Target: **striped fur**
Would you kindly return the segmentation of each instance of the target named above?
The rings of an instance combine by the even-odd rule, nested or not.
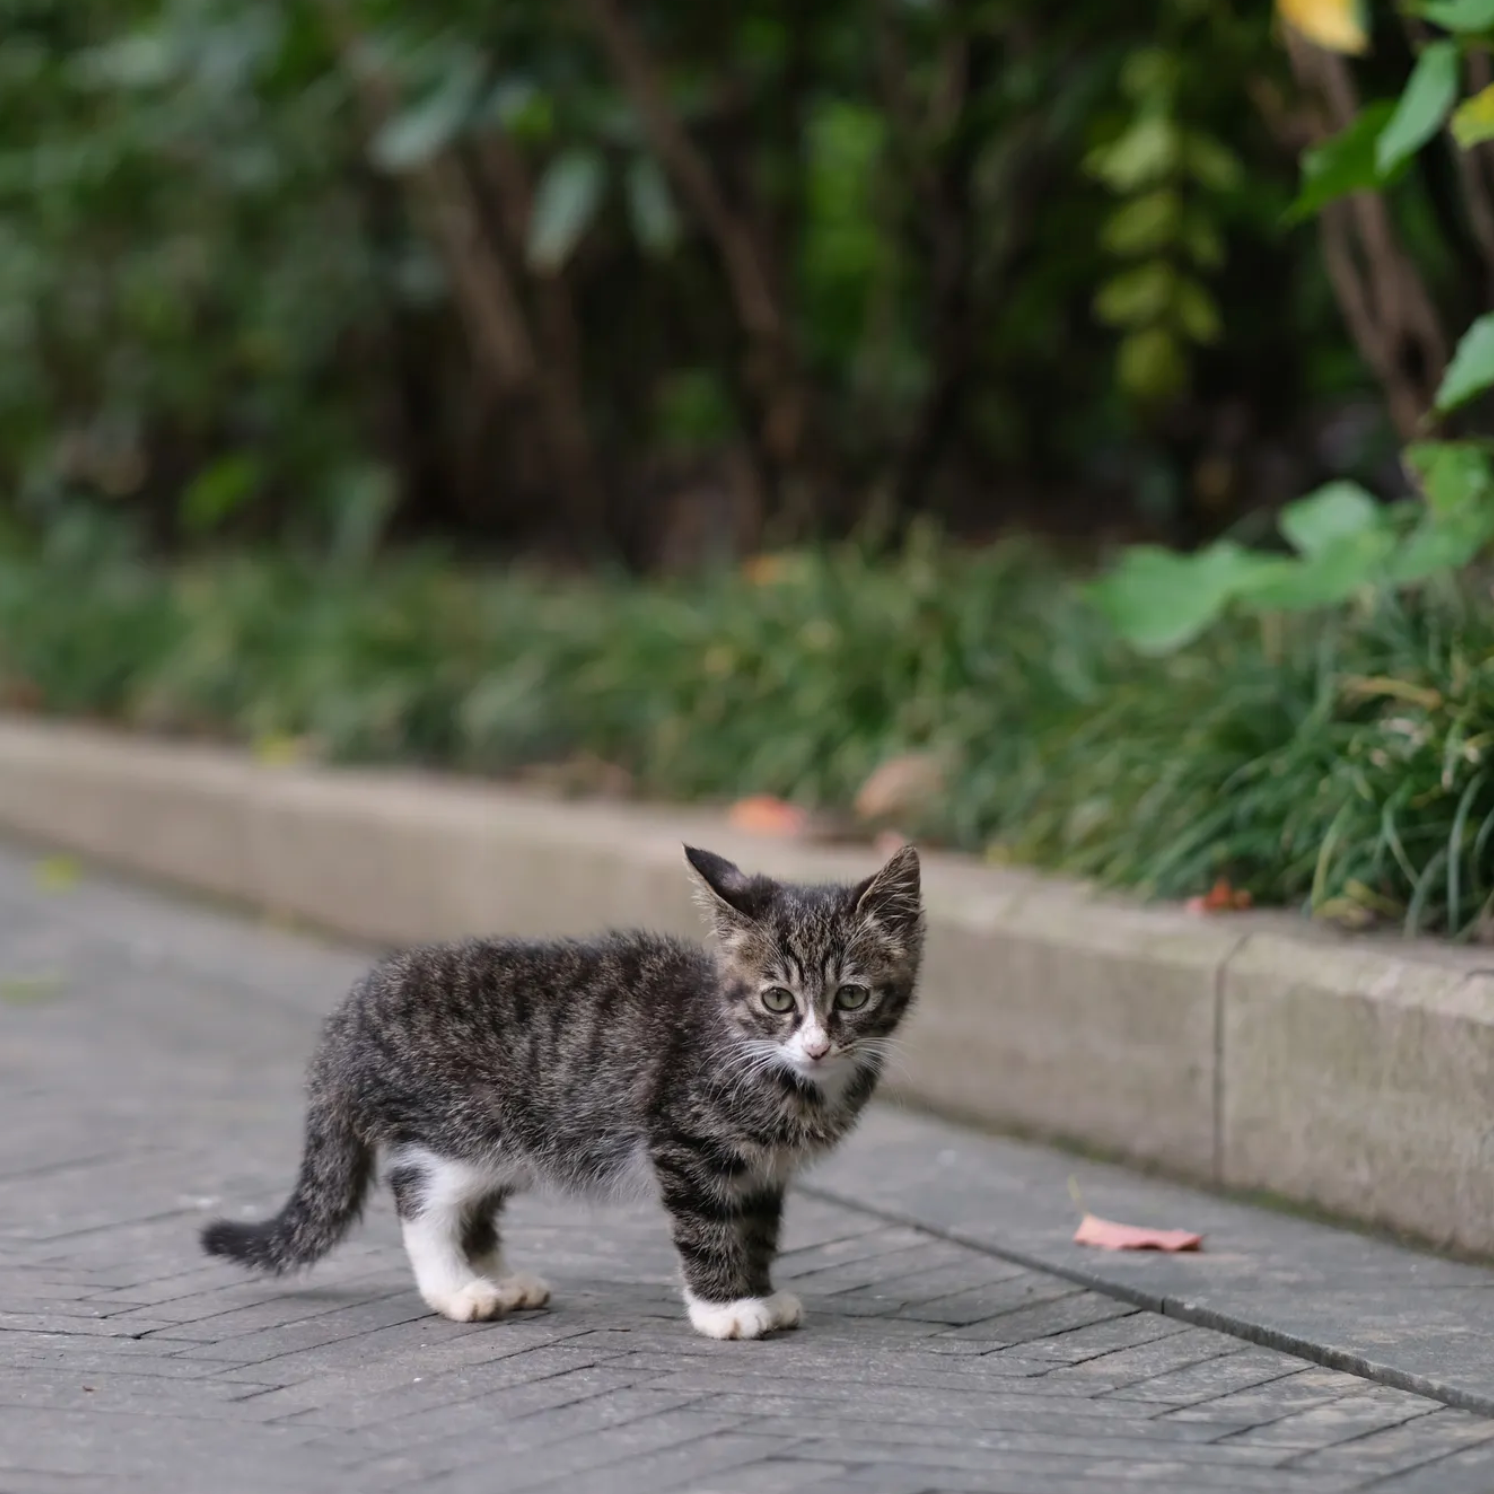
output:
[[[651,1189],[670,1214],[692,1323],[714,1336],[747,1337],[798,1323],[798,1304],[770,1284],[785,1189],[797,1168],[845,1136],[875,1089],[891,1039],[913,1001],[924,935],[917,855],[908,847],[856,887],[788,885],[750,876],[708,852],[686,849],[715,935],[715,950],[644,933],[615,933],[588,941],[481,940],[415,949],[386,959],[361,979],[328,1022],[311,1068],[305,1154],[293,1193],[278,1216],[258,1224],[218,1221],[203,1232],[206,1250],[276,1274],[309,1265],[337,1244],[358,1217],[377,1154],[383,1156],[421,1293],[434,1309],[464,1321],[541,1303],[549,1292],[537,1278],[510,1275],[503,1263],[497,1218],[508,1196],[538,1185],[601,1198]]]

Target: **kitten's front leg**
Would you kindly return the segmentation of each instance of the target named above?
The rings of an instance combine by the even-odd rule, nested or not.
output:
[[[773,1291],[769,1273],[776,1253],[783,1198],[782,1189],[764,1188],[739,1191],[697,1154],[654,1156],[664,1203],[671,1216],[673,1239],[680,1259],[685,1286],[684,1296],[692,1325],[704,1335],[719,1339],[754,1339],[776,1329],[798,1327],[803,1311],[793,1294]]]

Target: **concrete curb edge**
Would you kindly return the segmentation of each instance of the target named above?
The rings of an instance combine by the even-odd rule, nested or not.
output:
[[[1286,916],[1255,914],[1202,919],[1171,907],[1144,907],[1076,885],[934,854],[925,860],[930,940],[924,995],[890,1086],[903,1097],[964,1120],[1072,1143],[1195,1181],[1270,1192],[1463,1251],[1494,1251],[1494,1130],[1489,1102],[1494,1065],[1494,955],[1440,944],[1333,935]],[[29,719],[0,717],[0,828],[121,868],[284,915],[351,937],[390,945],[478,932],[563,933],[634,924],[696,935],[679,845],[697,842],[773,875],[819,880],[865,875],[872,853],[756,840],[702,811],[555,802],[505,788],[412,773],[262,766],[241,752],[149,740]]]

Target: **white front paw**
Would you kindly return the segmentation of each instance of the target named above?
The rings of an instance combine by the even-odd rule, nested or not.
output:
[[[508,1308],[497,1286],[489,1281],[478,1279],[451,1290],[425,1290],[422,1294],[428,1305],[439,1314],[455,1322],[471,1322],[488,1320],[501,1316]]]
[[[779,1292],[767,1298],[744,1298],[726,1303],[711,1303],[687,1296],[689,1316],[693,1327],[706,1336],[721,1340],[756,1339],[775,1329],[797,1327],[803,1313],[798,1300],[789,1293]]]
[[[496,1282],[505,1310],[542,1308],[549,1302],[551,1293],[547,1283],[531,1273],[519,1272],[505,1275]]]

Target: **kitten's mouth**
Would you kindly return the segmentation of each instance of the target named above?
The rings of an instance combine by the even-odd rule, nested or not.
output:
[[[850,1056],[846,1051],[829,1052],[819,1057],[803,1054],[791,1056],[791,1064],[795,1071],[805,1078],[823,1078],[838,1071],[845,1066]]]

